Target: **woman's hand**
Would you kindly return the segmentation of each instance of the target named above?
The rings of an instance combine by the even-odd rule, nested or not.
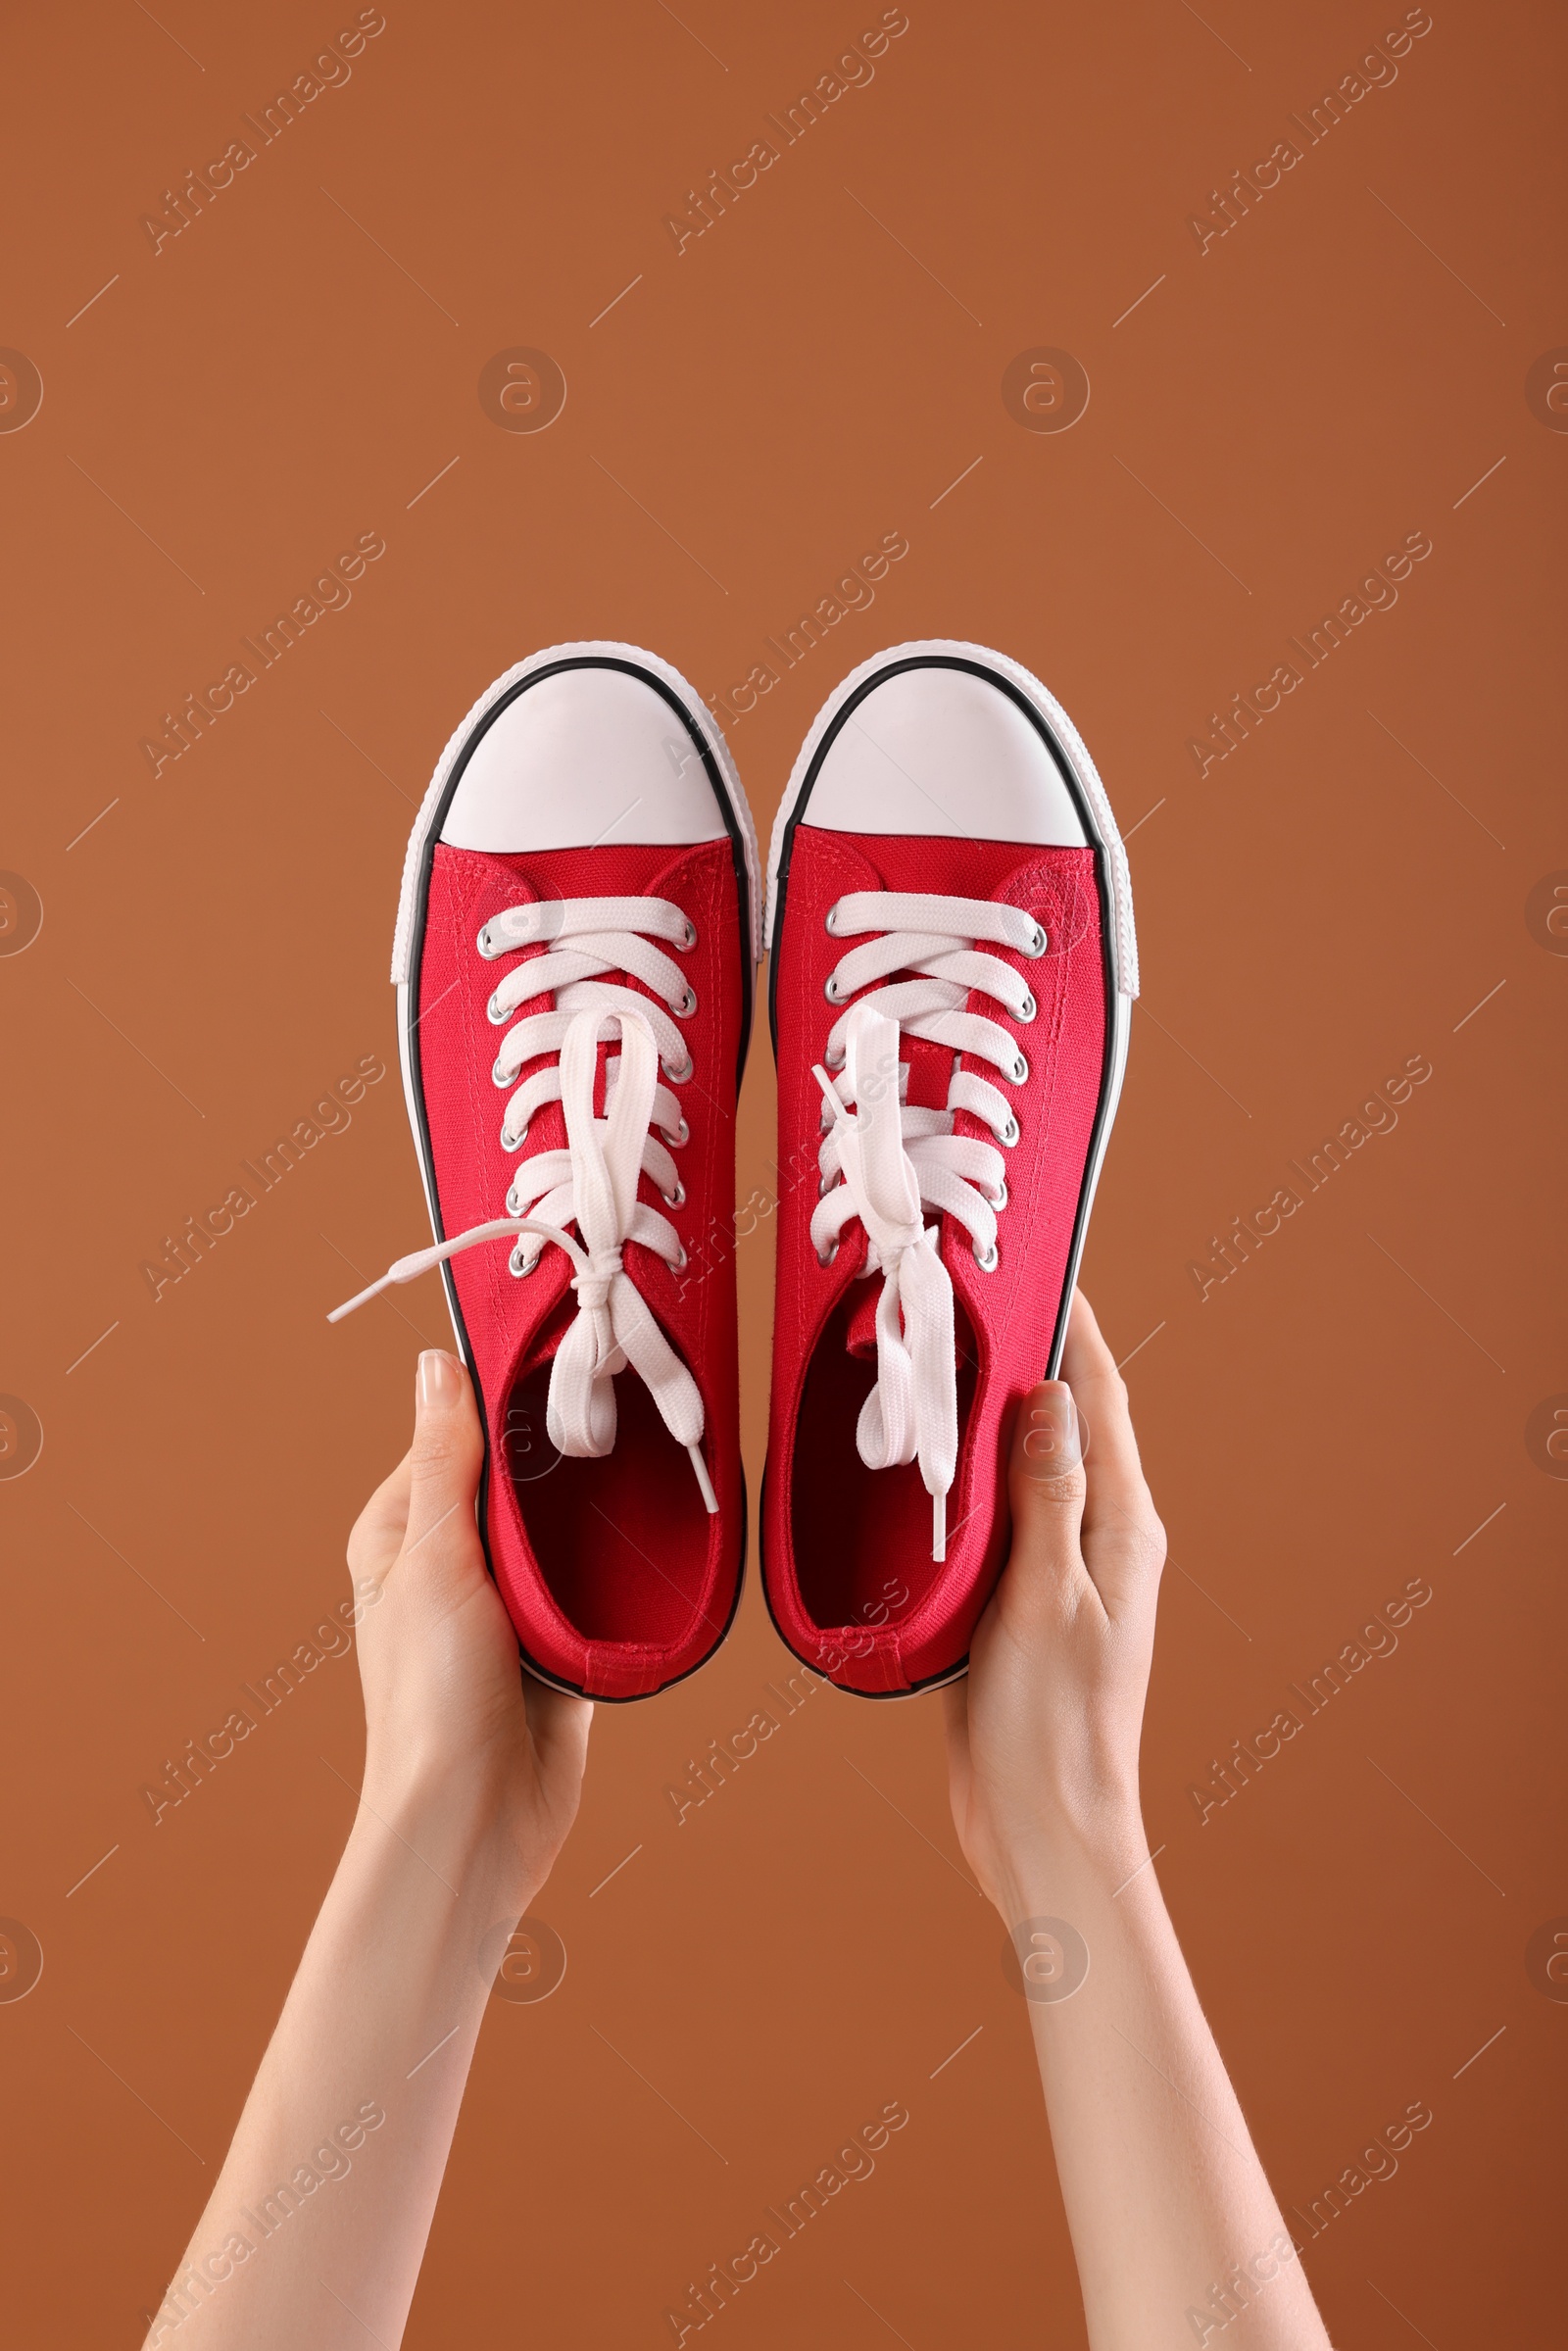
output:
[[[1009,1453],[1012,1554],[972,1642],[969,1678],[946,1691],[952,1803],[961,1848],[1013,1938],[1094,2351],[1146,2351],[1215,2338],[1234,2322],[1252,2351],[1330,2351],[1326,2334],[1192,1984],[1148,1852],[1138,1797],[1138,1756],[1165,1540],[1140,1468],[1123,1384],[1085,1299],[1075,1292],[1060,1382],[1042,1383],[1022,1403]]]
[[[514,1890],[520,1911],[548,1874],[577,1812],[592,1704],[534,1682],[520,1667],[515,1634],[485,1564],[474,1514],[483,1445],[470,1381],[452,1355],[432,1349],[419,1357],[415,1437],[411,1450],[367,1504],[349,1539],[349,1563],[361,1603],[360,1660],[367,1718],[366,1806],[387,1820],[449,1803],[478,1812],[495,1845],[502,1889]]]
[[[1123,1384],[1086,1299],[1075,1292],[1063,1360],[1064,1380],[1037,1386],[1020,1408],[1011,1447],[1009,1486],[1013,1534],[1010,1559],[974,1636],[968,1678],[946,1690],[951,1791],[956,1826],[966,1859],[1010,1927],[1024,1912],[1021,1886],[1039,1864],[1070,1852],[1097,1854],[1131,1870],[1145,1854],[1138,1800],[1138,1753],[1165,1539],[1141,1470]]]
[[[367,1718],[367,1756],[359,1813],[211,2198],[147,2340],[147,2351],[177,2341],[198,2351],[250,2351],[256,2344],[309,2344],[317,2351],[401,2341],[500,1947],[546,1879],[577,1810],[592,1705],[523,1679],[515,1636],[486,1570],[473,1511],[484,1450],[469,1380],[453,1357],[432,1350],[419,1358],[414,1447],[363,1511],[350,1540]]]

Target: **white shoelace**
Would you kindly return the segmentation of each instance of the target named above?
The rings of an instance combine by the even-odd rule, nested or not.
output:
[[[816,1077],[824,1093],[826,1137],[819,1153],[823,1193],[811,1217],[810,1236],[824,1264],[831,1261],[846,1226],[858,1217],[869,1241],[865,1273],[884,1276],[876,1310],[877,1377],[859,1414],[856,1439],[861,1461],[874,1470],[915,1459],[933,1503],[933,1559],[946,1558],[946,1499],[956,1475],[958,1434],[953,1285],[938,1249],[938,1228],[923,1223],[923,1206],[950,1214],[967,1228],[981,1271],[999,1263],[997,1217],[1007,1201],[1003,1152],[977,1138],[955,1135],[955,1112],[968,1111],[1009,1149],[1020,1138],[1017,1119],[997,1085],[957,1065],[960,1054],[987,1059],[1013,1085],[1025,1081],[1029,1068],[1012,1036],[994,1019],[963,1009],[972,991],[989,995],[1019,1022],[1033,1021],[1038,1004],[1014,966],[977,948],[983,940],[1033,958],[1045,954],[1047,935],[1031,915],[1010,906],[939,895],[855,891],[830,907],[826,927],[835,938],[879,934],[845,953],[825,984],[830,1004],[901,970],[920,976],[871,988],[835,1022]],[[900,1059],[901,1032],[955,1050],[955,1062],[944,1109],[906,1105],[908,1066]]]
[[[554,1009],[530,1013],[508,1029],[491,1075],[498,1088],[513,1088],[524,1063],[549,1053],[555,1057],[510,1094],[500,1137],[506,1151],[520,1151],[536,1109],[554,1100],[563,1102],[567,1147],[534,1153],[520,1163],[505,1203],[509,1214],[395,1261],[384,1276],[327,1317],[335,1322],[393,1284],[405,1284],[472,1246],[513,1237],[510,1270],[518,1278],[532,1273],[547,1244],[559,1246],[573,1262],[577,1314],[554,1356],[547,1404],[547,1433],[561,1454],[603,1458],[616,1443],[615,1375],[629,1365],[643,1378],[670,1434],[688,1452],[709,1513],[718,1506],[701,1448],[706,1419],[699,1391],[623,1267],[622,1246],[634,1240],[679,1272],[688,1259],[672,1224],[636,1197],[640,1173],[647,1173],[672,1208],[686,1197],[667,1147],[687,1141],[690,1130],[659,1068],[679,1085],[692,1074],[692,1062],[670,1013],[629,986],[603,983],[600,974],[618,968],[640,979],[680,1018],[696,1010],[696,998],[679,968],[652,940],[693,946],[696,930],[679,906],[653,898],[537,901],[495,916],[478,935],[478,953],[489,959],[539,943],[551,951],[517,964],[497,987],[486,1010],[498,1026],[534,999],[554,995]],[[618,1030],[620,1051],[605,1060],[606,1115],[594,1116],[594,1090],[600,1039]]]

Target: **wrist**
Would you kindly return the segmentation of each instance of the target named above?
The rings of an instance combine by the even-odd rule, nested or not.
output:
[[[1026,1918],[1069,1915],[1075,1906],[1111,1899],[1148,1862],[1150,1850],[1137,1802],[1114,1800],[1018,1824],[1009,1830],[999,1850],[993,1897],[1009,1930]]]
[[[518,1830],[507,1773],[480,1763],[421,1767],[417,1762],[384,1763],[370,1757],[367,1765],[352,1843],[394,1840],[451,1889],[478,1897],[499,1919],[509,1911],[520,1917],[547,1878],[554,1855],[535,1852]]]

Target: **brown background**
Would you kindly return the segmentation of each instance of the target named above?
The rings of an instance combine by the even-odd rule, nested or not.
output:
[[[42,932],[2,963],[10,1150],[1,1384],[41,1417],[42,1457],[5,1486],[5,1911],[43,1945],[37,1988],[2,2006],[8,2341],[133,2345],[207,2192],[348,1824],[363,1736],[353,1664],[332,1661],[156,1829],[138,1791],[343,1593],[346,1527],[405,1441],[416,1345],[446,1334],[434,1282],[330,1331],[323,1312],[420,1237],[425,1219],[394,1078],[156,1305],[137,1267],[364,1053],[395,1053],[386,956],[411,807],[472,696],[525,652],[575,636],[632,639],[721,693],[883,532],[906,534],[907,560],[730,734],[763,835],[802,734],[840,674],[882,645],[928,633],[990,641],[1040,671],[1085,731],[1131,844],[1147,990],[1084,1276],[1119,1357],[1172,1547],[1144,1755],[1150,1838],[1196,1978],[1283,2202],[1302,2209],[1411,2101],[1434,2124],[1306,2252],[1338,2344],[1560,2340],[1543,2082],[1568,2027],[1526,1944],[1568,1901],[1547,1797],[1563,1491],[1525,1445],[1531,1411],[1568,1386],[1553,1286],[1561,1213],[1544,1134],[1562,955],[1526,902],[1567,860],[1546,543],[1567,444],[1526,401],[1530,363],[1567,339],[1549,220],[1562,20],[1544,6],[1444,6],[1399,69],[1205,255],[1185,223],[1403,14],[1399,7],[1137,0],[1074,11],[911,0],[909,29],[713,229],[677,257],[662,217],[823,72],[876,8],[412,6],[398,0],[353,71],[156,257],[138,220],[353,19],[290,0],[262,12],[118,4],[15,12],[6,36],[9,344],[42,371],[42,411],[0,444],[8,693],[1,859],[42,897]],[[676,1827],[663,1787],[746,1720],[785,1662],[753,1583],[721,1658],[659,1702],[600,1713],[582,1820],[540,1905],[570,1952],[565,1984],[542,2005],[491,2003],[408,2341],[667,2342],[663,2311],[891,2098],[910,2126],[723,2317],[740,2347],[1080,2343],[1076,2285],[1022,2014],[999,1967],[1000,1927],[957,1866],[933,1701],[874,1709],[820,1690],[708,1807]],[[1412,530],[1433,555],[1242,750],[1200,781],[1186,740]],[[137,743],[365,530],[388,553],[195,749],[153,780]],[[1239,1276],[1200,1304],[1186,1265],[1412,1053],[1432,1079]],[[1413,1575],[1433,1601],[1235,1803],[1200,1826],[1188,1789]],[[1077,356],[1093,398],[1071,432],[1024,431],[1000,397],[1008,361],[1041,344]],[[501,431],[476,397],[485,362],[518,344],[554,357],[569,397],[547,433]],[[770,1226],[739,1248],[752,1492],[764,1431]],[[742,1113],[741,1196],[769,1180],[771,1070],[760,1033]]]

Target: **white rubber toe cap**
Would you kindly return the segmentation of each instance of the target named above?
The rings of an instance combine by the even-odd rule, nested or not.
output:
[[[438,837],[449,846],[503,855],[624,843],[692,844],[725,837],[726,824],[696,747],[669,707],[647,683],[616,668],[595,664],[559,671],[526,685],[488,726],[463,769]]]
[[[1089,840],[1064,778],[1039,731],[1009,695],[984,677],[947,664],[906,668],[879,682],[853,710],[822,759],[802,820],[812,828],[859,834],[941,835],[1061,847],[1084,847]]]

